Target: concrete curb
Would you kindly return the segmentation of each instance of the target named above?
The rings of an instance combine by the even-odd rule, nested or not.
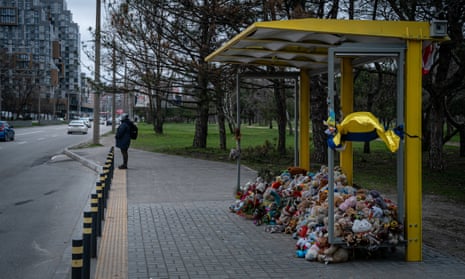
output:
[[[103,168],[103,167],[99,165],[92,161],[86,159],[69,150],[69,148],[65,148],[63,152],[64,154],[73,159],[81,163],[81,164],[98,173],[102,172]]]

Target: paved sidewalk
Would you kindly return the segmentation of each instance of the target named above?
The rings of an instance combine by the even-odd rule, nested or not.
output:
[[[102,262],[97,264],[96,278],[225,278],[390,278],[463,278],[465,273],[465,263],[425,246],[423,250],[423,262],[405,262],[404,248],[384,258],[370,259],[358,259],[342,264],[323,264],[294,257],[295,240],[286,234],[273,234],[266,232],[264,226],[256,226],[250,221],[229,212],[228,206],[234,202],[233,194],[237,181],[237,170],[235,164],[220,163],[129,149],[129,169],[125,171],[118,170],[113,180],[113,184],[126,183],[127,191],[127,243],[114,243],[118,248],[127,245],[127,254],[116,252],[97,259],[97,261],[119,261],[115,257],[123,256],[128,265],[115,272],[113,267]],[[74,151],[81,160],[102,164],[112,143],[112,138],[101,139],[106,148],[90,149],[81,149]],[[256,173],[250,169],[241,168],[241,185],[256,178]],[[121,164],[121,153],[115,149],[115,165]],[[117,190],[112,187],[110,199],[121,199],[112,194]],[[124,214],[124,210],[118,210],[119,214]],[[103,234],[102,239],[110,238]],[[126,177],[120,172],[125,172]]]

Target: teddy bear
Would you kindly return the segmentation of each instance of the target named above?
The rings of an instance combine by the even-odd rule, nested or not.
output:
[[[367,232],[371,231],[372,227],[372,224],[366,219],[357,219],[353,221],[352,231],[355,233],[360,233]]]
[[[343,228],[341,224],[342,223],[336,222],[334,225],[334,236],[337,237],[342,237],[343,235]]]
[[[327,249],[329,246],[327,235],[325,234],[321,235],[320,233],[320,235],[317,239],[317,240],[307,251],[305,255],[305,259],[309,261],[314,261],[318,260],[318,256],[323,253],[323,251]]]
[[[350,207],[344,212],[343,216],[346,217],[350,218],[352,221],[356,219],[358,217],[357,213],[354,208]]]
[[[265,229],[266,232],[273,233],[280,233],[284,232],[285,228],[285,226],[276,224],[272,224],[268,225]]]
[[[266,189],[263,195],[264,202],[265,201],[269,201],[277,203],[275,204],[280,204],[281,198],[275,189],[271,188]]]
[[[317,260],[319,252],[320,252],[320,248],[318,243],[314,243],[306,252],[305,257],[305,259],[309,261],[313,261]]]
[[[291,166],[289,167],[288,167],[287,171],[292,175],[290,176],[295,176],[299,174],[306,175],[308,171],[306,169],[296,166]]]
[[[344,201],[344,198],[339,194],[335,193],[334,196],[334,205],[337,209]]]
[[[393,220],[386,224],[386,227],[388,230],[387,240],[390,245],[398,245],[399,242],[404,240],[403,239],[402,233],[403,229],[402,225],[397,222],[396,220]]]
[[[327,201],[328,195],[328,191],[320,191],[319,194],[318,198],[318,202],[320,205],[324,203],[325,203],[326,199]]]
[[[318,261],[326,264],[331,263],[338,263],[347,262],[349,258],[349,254],[348,250],[334,244],[331,244],[328,248],[323,251],[323,253],[318,255]]]
[[[350,247],[355,246],[356,242],[356,240],[353,232],[349,231],[346,231],[344,234],[344,239],[346,243],[346,245]]]
[[[309,187],[310,195],[313,196],[317,193],[318,193],[319,189],[319,185],[320,185],[319,179],[315,178],[309,183]]]
[[[336,174],[335,172],[334,176],[334,180],[336,184],[337,185],[344,186],[348,184],[348,180],[347,176],[343,173],[340,173]]]
[[[312,243],[307,237],[301,237],[303,238],[299,238],[296,243],[296,249],[299,250],[305,250],[305,251],[311,247]]]
[[[370,217],[373,218],[379,219],[383,217],[384,215],[384,211],[379,207],[375,205],[370,208]]]
[[[290,205],[286,206],[281,209],[281,213],[278,219],[277,220],[277,224],[287,226],[289,223],[291,219],[291,218],[296,211],[296,207],[293,205]]]
[[[370,233],[366,232],[360,232],[358,233],[354,233],[355,245],[356,246],[368,247],[369,243],[370,243],[368,238],[366,236]]]
[[[374,190],[370,190],[368,193],[368,194],[374,202],[377,205],[384,210],[385,209],[387,208],[386,201],[385,203],[384,199],[378,191]]]
[[[368,242],[367,248],[370,252],[371,251],[378,249],[380,246],[381,242],[373,232],[372,232],[365,234],[365,238],[366,238]]]
[[[348,208],[355,208],[356,202],[357,201],[355,196],[351,196],[344,200],[344,202],[339,205],[339,209],[345,212]]]
[[[258,226],[262,224],[263,224],[263,217],[265,214],[265,210],[264,206],[259,206],[254,210],[253,215],[254,224]]]
[[[297,225],[298,221],[299,220],[294,217],[292,217],[285,229],[285,233],[288,234],[293,234],[296,230]]]
[[[297,214],[301,215],[305,213],[311,206],[312,205],[312,201],[310,199],[304,198],[303,198],[297,206],[297,210],[299,213]]]
[[[265,210],[267,211],[264,215],[262,219],[264,224],[271,225],[276,225],[276,221],[279,217],[279,213],[277,204],[275,203],[277,202],[272,202],[268,208]]]
[[[306,238],[309,230],[309,227],[307,226],[307,222],[304,221],[299,224],[298,223],[296,237],[301,238]]]
[[[353,223],[351,216],[345,216],[345,215],[337,219],[336,223],[339,224],[343,232],[343,233],[347,231],[351,231]]]

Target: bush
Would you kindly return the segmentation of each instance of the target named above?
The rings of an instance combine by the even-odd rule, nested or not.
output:
[[[283,168],[282,166],[289,166],[293,165],[293,152],[292,147],[288,149],[285,155],[279,154],[276,148],[270,141],[266,140],[264,144],[262,145],[248,147],[242,150],[241,155],[241,161],[242,161],[249,166],[258,170],[258,175],[263,178],[268,182],[274,179],[274,177],[278,175],[282,172]]]

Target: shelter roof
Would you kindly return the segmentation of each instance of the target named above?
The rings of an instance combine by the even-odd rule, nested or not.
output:
[[[313,73],[325,72],[327,68],[329,48],[348,44],[365,45],[394,45],[405,44],[405,40],[434,40],[430,35],[430,24],[426,22],[393,21],[343,20],[329,19],[299,19],[278,21],[256,22],[227,42],[207,57],[205,61],[238,64],[261,65],[269,65],[307,69]],[[365,56],[364,62],[368,61]]]

